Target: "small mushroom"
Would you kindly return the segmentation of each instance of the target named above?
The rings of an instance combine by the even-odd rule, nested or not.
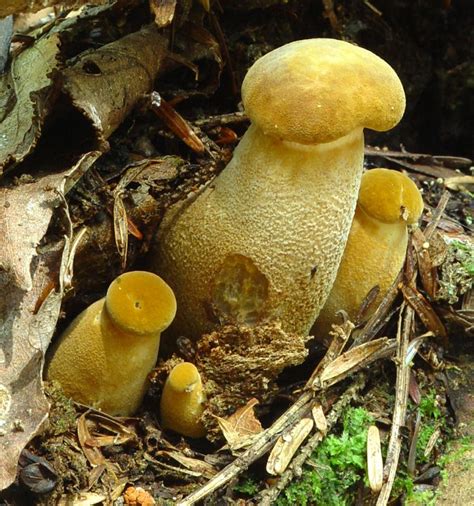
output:
[[[204,410],[205,395],[203,389],[201,378],[198,370],[194,364],[188,362],[184,362],[177,365],[173,368],[166,381],[163,389],[160,406],[162,427],[170,429],[182,435],[195,438],[203,437],[206,432],[201,420],[201,416]]]
[[[153,269],[165,278],[176,293],[179,310],[172,328],[174,334],[183,334],[196,339],[202,334],[212,330],[220,320],[252,325],[266,319],[279,319],[285,331],[307,335],[326,299],[335,278],[353,218],[363,165],[363,127],[384,131],[396,125],[404,112],[405,98],[402,85],[394,70],[383,60],[369,51],[346,42],[330,39],[310,39],[290,43],[265,55],[250,68],[243,83],[242,100],[252,123],[240,142],[230,163],[201,193],[167,212],[158,236],[158,250]]]
[[[60,337],[52,352],[45,377],[49,380],[58,380],[66,394],[75,400],[102,410],[112,415],[132,415],[138,408],[147,389],[147,376],[155,365],[159,349],[161,332],[171,324],[176,312],[176,301],[172,290],[160,277],[150,272],[136,271],[123,274],[115,279],[110,285],[105,298],[98,300],[77,316]]]
[[[317,338],[325,339],[336,319],[336,312],[342,309],[346,311],[350,320],[354,321],[361,305],[370,290],[377,284],[380,290],[366,316],[375,310],[402,268],[405,259],[408,239],[408,225],[416,224],[423,210],[423,201],[420,193],[414,182],[407,176],[395,170],[378,168],[367,171],[363,176],[356,210],[349,237],[334,285],[324,307],[321,311],[312,331]]]

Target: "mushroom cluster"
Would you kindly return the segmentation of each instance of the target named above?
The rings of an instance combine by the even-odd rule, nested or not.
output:
[[[180,310],[172,327],[173,332],[197,339],[221,321],[251,324],[268,319],[279,319],[285,331],[307,335],[325,302],[335,278],[353,218],[363,167],[363,128],[386,131],[397,124],[404,112],[405,98],[402,85],[394,70],[383,60],[369,51],[346,42],[330,39],[310,39],[290,43],[269,53],[257,61],[246,74],[242,89],[243,104],[252,123],[238,145],[228,166],[199,194],[168,211],[158,235],[157,253],[152,270],[160,274],[174,290]]]
[[[76,317],[59,338],[52,351],[46,371],[46,379],[58,381],[67,395],[79,402],[89,405],[113,415],[132,415],[138,408],[147,389],[147,377],[156,363],[160,342],[161,332],[169,326],[176,313],[176,300],[170,287],[158,276],[149,272],[135,271],[122,274],[112,282],[105,297],[97,301]]]
[[[336,318],[336,312],[342,309],[346,311],[350,320],[354,321],[362,303],[371,289],[378,285],[380,291],[370,307],[373,312],[396,278],[402,267],[405,259],[408,240],[408,225],[416,224],[423,210],[423,201],[420,193],[414,182],[407,176],[397,171],[379,168],[370,170],[363,175],[355,214],[348,240],[335,282],[324,307],[321,311],[311,333],[319,339],[326,338]]]

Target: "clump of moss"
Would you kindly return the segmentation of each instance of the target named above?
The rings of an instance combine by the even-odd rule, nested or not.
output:
[[[288,486],[276,503],[281,506],[292,505],[323,504],[329,506],[341,506],[353,503],[355,496],[355,484],[365,477],[366,459],[367,430],[373,419],[367,411],[361,408],[349,408],[344,414],[342,431],[340,435],[329,435],[315,451],[304,469],[302,477]]]
[[[445,260],[441,266],[439,285],[439,290],[436,299],[446,301],[450,304],[458,302],[460,296],[472,289],[474,277],[474,248],[471,244],[457,240],[449,242]]]
[[[48,436],[58,436],[66,433],[69,431],[74,431],[76,426],[76,416],[77,416],[73,401],[65,395],[59,383],[54,381],[45,383],[45,391],[48,399],[51,404],[51,408],[49,414],[49,424],[47,428],[47,432]]]
[[[425,456],[425,450],[429,441],[433,434],[439,427],[438,421],[442,415],[438,403],[435,389],[431,389],[420,401],[419,409],[421,414],[421,427],[417,442],[416,455],[417,463],[425,463],[429,461],[429,456]]]

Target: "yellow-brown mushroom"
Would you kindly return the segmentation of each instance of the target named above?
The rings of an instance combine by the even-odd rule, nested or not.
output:
[[[399,273],[405,260],[408,238],[408,225],[416,223],[420,217],[423,209],[423,201],[420,193],[414,182],[407,176],[397,171],[379,168],[367,171],[363,176],[356,210],[349,237],[334,285],[328,298],[312,330],[313,335],[324,340],[331,329],[331,324],[337,321],[336,312],[342,309],[346,311],[350,320],[354,320],[362,303],[370,290],[377,284],[380,290],[371,307],[373,312]]]
[[[194,364],[188,362],[184,362],[177,365],[173,368],[166,381],[163,389],[160,406],[162,427],[170,429],[182,435],[195,438],[203,437],[206,432],[201,420],[201,416],[204,410],[205,395],[203,389],[201,378],[199,372]]]
[[[77,316],[60,337],[51,354],[46,374],[47,380],[58,380],[67,395],[77,401],[89,405],[113,415],[132,415],[138,408],[147,389],[147,376],[155,365],[159,348],[161,332],[169,326],[176,314],[176,301],[172,290],[160,277],[150,272],[135,271],[122,274],[111,283],[105,298],[98,300]]]
[[[363,163],[363,129],[387,130],[396,125],[404,112],[405,98],[402,85],[393,69],[384,61],[369,51],[343,41],[328,39],[312,39],[294,42],[270,52],[255,63],[248,72],[242,87],[243,103],[252,123],[240,142],[230,163],[200,194],[169,211],[162,223],[153,270],[165,278],[175,292],[180,310],[172,327],[174,333],[196,338],[213,328],[221,318],[249,325],[267,319],[280,319],[285,331],[307,335],[326,299],[333,284],[348,235],[356,203]]]

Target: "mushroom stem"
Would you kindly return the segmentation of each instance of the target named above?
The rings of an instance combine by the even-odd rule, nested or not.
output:
[[[212,329],[213,323],[209,318],[209,306],[220,317],[248,324],[267,318],[277,317],[281,320],[283,329],[306,335],[324,303],[334,280],[350,227],[359,188],[363,158],[363,133],[361,127],[333,142],[311,145],[285,141],[266,135],[256,125],[251,125],[240,142],[229,165],[190,207],[186,206],[164,220],[158,240],[161,245],[157,269],[174,288],[180,307],[187,309],[178,313],[172,328],[174,333],[196,337]],[[186,237],[186,249],[195,252],[193,256],[182,254],[182,237]]]

